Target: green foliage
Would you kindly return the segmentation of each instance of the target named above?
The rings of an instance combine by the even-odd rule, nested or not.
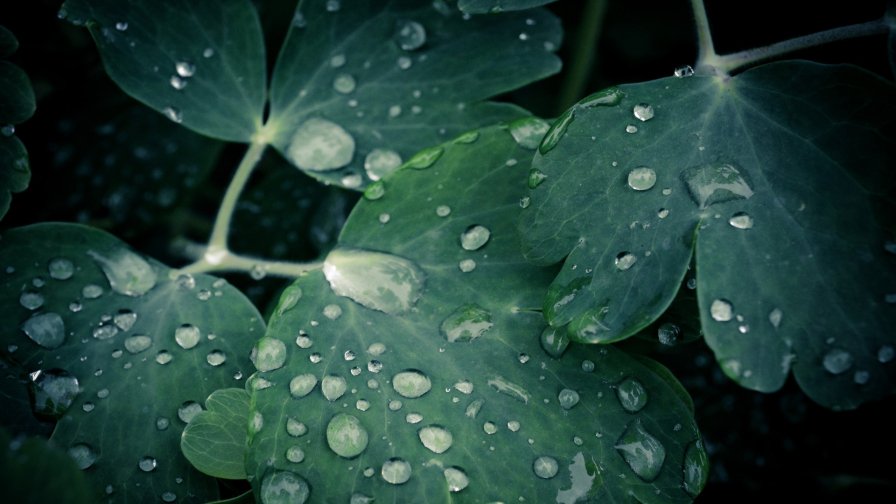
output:
[[[697,60],[675,71],[615,73],[669,37],[692,46],[691,33],[652,6],[525,0],[223,1],[65,0],[58,25],[39,38],[13,18],[0,36],[0,218],[30,180],[28,148],[42,174],[5,217],[0,246],[0,473],[14,501],[203,502],[687,502],[737,481],[730,494],[754,486],[733,458],[783,473],[786,485],[893,482],[846,433],[862,428],[890,447],[877,430],[894,389],[896,250],[893,83],[856,66],[790,61],[764,63],[789,51],[857,35],[888,34],[891,54],[874,71],[887,76],[892,58],[892,6],[881,18],[736,53],[718,54],[732,28],[712,30],[701,0],[689,2],[697,31]],[[828,465],[790,464],[786,452],[802,450]],[[827,416],[838,429],[804,429],[803,419]],[[560,71],[560,56],[570,64],[560,78],[532,84]],[[522,106],[559,116],[553,121],[535,117]],[[562,24],[572,35],[562,48]]]

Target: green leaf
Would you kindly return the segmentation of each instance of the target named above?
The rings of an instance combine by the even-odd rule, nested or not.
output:
[[[4,501],[9,502],[50,502],[62,504],[74,504],[95,502],[90,496],[89,487],[85,477],[68,455],[41,438],[11,438],[5,429],[0,429],[0,483],[4,489]]]
[[[556,0],[459,0],[458,7],[464,12],[475,14],[480,13],[497,13],[505,11],[520,10],[536,7],[551,3]]]
[[[560,44],[561,30],[557,19],[544,10],[463,20],[462,14],[442,3],[376,0],[330,10],[336,4],[319,0],[300,4],[275,68],[271,88],[271,115],[268,126],[274,146],[292,163],[320,180],[356,189],[384,175],[424,146],[439,143],[470,128],[525,115],[519,107],[482,101],[559,71],[560,63],[552,52]]]
[[[628,337],[657,319],[672,301],[694,255],[697,293],[703,333],[726,374],[747,388],[771,392],[781,387],[791,370],[806,394],[827,407],[851,408],[894,391],[894,367],[891,362],[896,314],[889,300],[895,284],[893,249],[894,142],[894,86],[856,68],[787,61],[758,67],[732,78],[703,76],[665,79],[608,90],[583,100],[558,120],[541,145],[530,178],[532,204],[521,220],[528,257],[546,265],[567,258],[544,304],[551,325],[569,324],[571,339],[604,343]]]
[[[215,477],[227,479],[246,479],[245,464],[245,454],[247,449],[246,430],[246,423],[249,416],[249,395],[244,389],[230,388],[214,391],[206,401],[206,410],[198,413],[185,428],[181,438],[181,450],[193,466],[204,473]]]
[[[4,404],[0,414],[0,425],[16,435],[40,436],[48,439],[55,425],[53,422],[36,418],[33,412],[33,399],[29,394],[27,385],[30,381],[26,372],[21,367],[7,361],[10,350],[14,351],[18,348],[7,348],[0,359],[0,403]]]
[[[657,502],[691,501],[683,486],[685,455],[691,445],[689,491],[698,494],[707,468],[690,407],[676,381],[616,349],[572,345],[559,360],[544,352],[538,342],[545,323],[535,309],[554,270],[531,266],[523,259],[514,227],[531,151],[517,145],[506,127],[493,127],[461,136],[461,142],[444,144],[429,164],[414,161],[386,180],[383,193],[372,192],[355,208],[335,250],[329,254],[322,271],[309,272],[286,291],[253,355],[258,372],[248,383],[254,406],[250,421],[250,480],[262,502],[303,502],[308,491],[313,502],[381,502],[475,502],[531,500],[536,502],[590,500]],[[532,144],[517,124],[514,129],[523,144]]]
[[[223,500],[215,501],[208,504],[253,504],[256,502],[254,497],[254,493],[250,490],[232,498]]]
[[[265,98],[265,52],[260,25],[254,8],[249,0],[181,0],[161,2],[146,0],[123,2],[116,0],[66,0],[59,15],[76,24],[87,24],[98,47],[108,74],[125,92],[176,122],[207,136],[229,141],[248,142],[261,125]]]
[[[11,193],[20,192],[27,188],[30,180],[30,170],[27,151],[22,143],[14,135],[16,126],[32,116],[35,110],[35,100],[34,93],[27,75],[18,67],[6,61],[0,61],[0,218],[4,217],[11,203]],[[12,33],[0,25],[0,57],[10,56],[16,49],[19,44]]]
[[[254,338],[265,329],[256,310],[239,292],[224,281],[205,276],[171,278],[174,272],[160,263],[142,257],[105,232],[78,225],[49,223],[14,229],[4,233],[0,261],[5,269],[0,290],[0,315],[9,322],[0,334],[2,348],[15,348],[11,355],[31,377],[36,413],[59,420],[51,440],[72,455],[90,478],[95,500],[105,500],[110,493],[117,499],[139,502],[153,502],[175,496],[183,501],[216,499],[216,482],[194,470],[178,449],[181,432],[190,415],[201,410],[200,401],[216,389],[237,385],[248,364],[245,358]]]

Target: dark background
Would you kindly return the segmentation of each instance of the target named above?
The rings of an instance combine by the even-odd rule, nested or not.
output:
[[[186,263],[170,244],[178,238],[204,241],[225,188],[244,146],[224,145],[192,136],[141,108],[106,78],[88,31],[57,19],[58,1],[0,2],[0,22],[18,37],[21,49],[9,59],[30,75],[38,101],[37,115],[16,129],[31,155],[32,181],[28,191],[14,195],[11,210],[2,222],[3,229],[45,220],[79,221],[109,230],[137,248],[173,266]],[[667,349],[637,339],[626,344],[650,353],[672,369],[692,395],[712,465],[711,480],[697,502],[745,502],[769,497],[807,502],[892,502],[896,485],[896,419],[893,399],[866,405],[855,411],[831,412],[807,400],[792,379],[776,394],[762,394],[744,390],[723,376],[702,340]],[[696,42],[688,0],[606,0],[604,9],[593,0],[562,0],[549,6],[562,19],[567,34],[559,51],[565,69],[558,75],[501,97],[545,117],[555,117],[577,99],[609,85],[671,76],[674,68],[695,62]],[[358,195],[320,186],[283,164],[270,152],[254,177],[235,218],[234,246],[238,251],[299,260],[312,259],[331,245]],[[880,18],[886,7],[883,1],[826,2],[795,0],[735,2],[728,0],[706,0],[716,50],[722,54],[763,45],[812,32]],[[852,63],[892,81],[886,34],[835,43],[789,56],[828,63]],[[294,2],[259,1],[271,66],[291,16]],[[231,277],[262,309],[285,283],[276,279],[252,280],[243,275]],[[180,150],[148,160],[132,147],[143,143],[162,150],[171,137],[179,140]],[[130,117],[150,125],[117,137],[104,131]],[[288,184],[292,195],[289,202],[270,202],[265,196],[272,186]],[[255,218],[269,203],[278,215],[291,215],[287,222],[260,222]],[[274,236],[291,236],[287,248],[255,235],[259,227]],[[153,179],[146,172],[175,162],[179,168]],[[594,37],[594,19],[584,14],[595,7],[601,14]],[[242,237],[238,230],[248,228],[254,234]]]

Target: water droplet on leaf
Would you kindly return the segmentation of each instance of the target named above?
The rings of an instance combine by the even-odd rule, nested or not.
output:
[[[67,280],[74,274],[74,266],[71,260],[63,258],[53,258],[48,265],[48,272],[51,278],[59,280]]]
[[[328,424],[326,432],[327,443],[330,449],[339,456],[345,458],[352,458],[357,456],[365,450],[368,444],[368,433],[357,417],[343,413],[339,413],[332,418]]]
[[[440,329],[444,337],[450,342],[466,342],[474,340],[488,331],[493,325],[490,312],[475,304],[468,304],[460,307],[446,317],[440,325]]]
[[[706,208],[714,204],[740,199],[749,199],[753,194],[752,188],[738,168],[729,163],[712,163],[684,169],[681,175],[688,188],[689,194],[694,202],[701,208]]]
[[[539,145],[550,127],[549,123],[539,118],[533,117],[529,117],[514,121],[509,124],[509,130],[514,139],[520,147],[532,150],[536,149]]]
[[[406,398],[418,398],[430,391],[432,385],[430,378],[418,370],[407,370],[398,373],[392,377],[392,385],[394,390],[400,395]]]
[[[50,349],[54,349],[62,345],[65,339],[65,328],[63,320],[61,316],[53,312],[49,312],[36,315],[22,322],[21,329],[32,341],[45,348]]]
[[[480,225],[471,225],[460,235],[460,240],[462,248],[469,251],[477,250],[483,247],[488,241],[490,239],[491,233],[489,229]]]
[[[355,149],[355,142],[353,137],[339,125],[331,121],[320,118],[310,118],[297,128],[287,148],[287,156],[295,165],[304,170],[319,171],[333,170],[345,166],[351,162]]]
[[[415,264],[409,260],[395,255],[357,249],[342,249],[336,248],[329,253],[323,265],[323,271],[334,293],[349,298],[363,306],[393,315],[407,312],[421,296],[425,278],[424,272]]]
[[[650,189],[655,186],[657,180],[657,176],[654,170],[645,166],[632,169],[629,173],[627,179],[628,186],[632,189],[638,191],[645,191]]]
[[[257,341],[250,355],[250,359],[259,371],[271,371],[281,368],[285,363],[287,356],[286,345],[281,341],[277,339],[269,337],[264,337]]]
[[[300,398],[308,395],[313,390],[317,383],[317,378],[311,374],[301,374],[296,376],[290,381],[289,386],[290,394],[295,398]]]
[[[625,410],[634,413],[639,411],[647,404],[648,396],[646,391],[640,382],[632,378],[627,378],[617,386],[616,391],[618,400]]]
[[[397,485],[405,483],[410,479],[412,471],[410,464],[406,461],[400,458],[390,458],[381,466],[381,475],[384,480],[391,484]]]
[[[426,42],[426,32],[424,27],[418,22],[411,20],[406,20],[398,23],[395,35],[395,42],[402,50],[411,51],[418,49]]]
[[[823,358],[823,365],[826,371],[832,374],[840,374],[846,371],[853,366],[854,360],[853,356],[848,352],[841,349],[835,348],[826,353]]]
[[[558,473],[559,467],[557,460],[555,458],[548,456],[539,456],[533,463],[533,471],[539,478],[546,479],[551,479]]]
[[[37,370],[29,374],[30,381],[29,390],[34,413],[41,416],[59,418],[67,411],[80,391],[78,379],[73,375],[62,369]]]
[[[711,303],[710,310],[711,317],[715,320],[721,322],[726,322],[732,320],[733,316],[733,306],[730,301],[723,299],[716,299]]]
[[[260,493],[260,499],[263,504],[304,504],[307,500],[310,494],[310,488],[307,482],[299,476],[291,472],[285,471],[272,471],[267,474],[262,481]]]
[[[645,122],[653,118],[655,114],[655,112],[652,106],[648,104],[644,103],[639,103],[633,107],[633,113],[634,117],[643,122]]]
[[[113,291],[127,296],[136,297],[143,295],[155,286],[157,279],[156,271],[148,262],[134,252],[124,248],[118,248],[104,255],[94,251],[88,251],[88,253],[100,267],[103,271]]]
[[[649,482],[657,478],[660,472],[665,459],[666,453],[662,443],[644,429],[640,420],[635,420],[626,429],[617,441],[615,448],[620,455],[633,472],[643,480]]]
[[[443,453],[449,449],[453,442],[453,436],[448,430],[440,426],[433,425],[421,428],[418,432],[418,436],[421,442],[426,448],[435,453],[439,454]]]

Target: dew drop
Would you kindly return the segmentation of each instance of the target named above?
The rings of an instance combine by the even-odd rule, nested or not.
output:
[[[740,199],[749,199],[753,194],[752,188],[738,168],[729,163],[712,163],[688,168],[682,171],[681,175],[688,188],[689,194],[694,202],[701,208],[706,208],[714,204]]]
[[[290,381],[289,386],[290,394],[295,398],[301,398],[306,396],[313,390],[317,383],[317,378],[311,374],[301,374],[296,376]]]
[[[305,454],[302,448],[297,445],[293,445],[288,448],[285,455],[288,461],[295,463],[300,463],[305,459]]]
[[[113,323],[122,331],[127,331],[131,329],[136,322],[138,317],[136,313],[130,310],[122,309],[124,310],[119,310],[113,318]]]
[[[843,373],[852,367],[854,362],[853,356],[848,352],[841,349],[835,348],[826,353],[823,358],[823,366],[829,373],[837,375]]]
[[[410,479],[412,471],[411,466],[408,462],[400,458],[390,458],[382,465],[380,473],[383,479],[390,484],[399,485],[405,483]]]
[[[783,316],[783,312],[779,308],[775,308],[770,311],[768,317],[769,321],[774,328],[777,329],[781,322]]]
[[[731,226],[738,229],[749,229],[753,227],[753,220],[751,216],[745,212],[737,212],[730,217],[728,221]]]
[[[449,492],[456,493],[465,489],[469,484],[469,479],[466,473],[462,469],[455,467],[447,467],[443,472],[446,482],[448,486]]]
[[[630,269],[637,261],[637,256],[627,251],[623,251],[616,255],[614,262],[615,266],[618,270],[623,271]]]
[[[533,471],[539,478],[548,479],[555,477],[559,469],[558,461],[554,458],[549,456],[539,456],[533,463]]]
[[[343,73],[336,76],[333,82],[333,89],[337,92],[343,94],[348,94],[354,91],[356,87],[356,82],[355,78],[351,74]]]
[[[76,377],[63,369],[37,370],[29,374],[30,381],[29,389],[33,410],[37,415],[55,418],[61,417],[70,407],[79,393],[79,383]]]
[[[644,166],[643,166],[632,169],[629,173],[627,179],[627,183],[630,188],[637,191],[645,191],[654,187],[657,180],[656,172],[651,168]]]
[[[177,123],[181,123],[183,118],[182,117],[182,112],[178,108],[171,106],[166,106],[162,111],[165,116],[166,117],[173,122]]]
[[[334,304],[330,304],[325,306],[322,313],[327,318],[331,320],[335,320],[339,318],[342,314],[342,308],[338,305]]]
[[[578,404],[580,400],[580,395],[574,390],[565,388],[560,391],[558,395],[558,401],[560,405],[563,409],[568,410],[572,408]]]
[[[535,117],[529,117],[514,121],[509,124],[509,128],[510,132],[517,144],[521,147],[532,150],[536,149],[539,145],[550,127],[550,124],[543,120]]]
[[[426,32],[424,27],[418,22],[411,20],[406,20],[398,23],[395,34],[394,39],[396,43],[402,50],[411,51],[418,49],[426,43]]]
[[[33,341],[44,348],[50,349],[54,349],[62,345],[65,339],[65,326],[61,315],[51,312],[36,315],[24,321],[21,326],[21,330]]]
[[[418,436],[422,444],[431,451],[437,454],[443,453],[449,449],[453,442],[453,436],[448,430],[443,427],[434,425],[421,428],[418,432]]]
[[[449,206],[445,205],[441,205],[436,208],[436,215],[440,217],[446,217],[451,214],[451,209]]]
[[[617,386],[616,391],[617,398],[624,409],[632,413],[638,412],[647,404],[648,398],[647,392],[640,382],[632,378],[627,378]]]
[[[51,278],[59,280],[67,280],[74,274],[74,266],[71,260],[63,258],[53,258],[48,264],[48,272]]]
[[[183,423],[189,424],[192,419],[202,411],[203,411],[201,405],[194,401],[185,401],[178,409],[178,417]]]
[[[622,458],[635,474],[645,481],[653,481],[659,474],[665,459],[666,454],[665,449],[660,441],[646,431],[641,424],[640,420],[635,420],[626,429],[617,441],[615,448]]]
[[[708,458],[701,441],[697,441],[689,445],[685,454],[683,472],[684,489],[691,495],[695,497],[703,490],[708,478]]]
[[[183,324],[176,328],[174,336],[177,343],[181,348],[188,349],[194,348],[199,343],[201,336],[199,328],[191,324]]]
[[[880,363],[888,363],[892,361],[896,355],[896,351],[893,346],[889,345],[884,345],[879,348],[877,354],[877,358]]]
[[[350,163],[355,152],[355,140],[343,127],[331,121],[320,118],[310,118],[300,125],[294,133],[287,149],[287,156],[295,165],[304,170],[319,171],[327,171],[340,168]]]
[[[540,343],[543,350],[549,355],[554,358],[559,358],[564,353],[570,342],[565,330],[561,330],[550,326],[544,329],[540,336]]]
[[[466,273],[472,272],[476,267],[477,265],[474,259],[465,259],[458,262],[458,267],[461,272]]]
[[[308,432],[307,426],[303,423],[289,416],[286,423],[286,430],[289,435],[293,437],[300,437],[304,435]]]
[[[94,464],[98,457],[98,455],[94,449],[89,445],[84,443],[78,443],[71,446],[68,450],[68,454],[75,462],[78,468],[82,470],[85,470],[89,468]]]
[[[530,189],[534,189],[538,187],[546,178],[547,180],[547,175],[536,168],[532,168],[529,173],[528,178],[527,184]]]
[[[458,391],[466,395],[471,394],[474,389],[473,383],[467,380],[463,380],[455,383],[454,388]]]
[[[165,350],[161,350],[155,357],[155,361],[159,364],[163,365],[167,364],[173,360],[173,356]]]
[[[44,296],[37,292],[26,291],[21,294],[19,298],[19,302],[21,306],[29,310],[35,310],[43,306],[44,302]]]
[[[206,360],[208,364],[214,367],[220,366],[226,362],[226,357],[225,353],[220,350],[215,349],[217,350],[213,350],[206,355]]]
[[[310,488],[307,482],[301,477],[289,471],[273,471],[266,474],[262,481],[260,493],[260,499],[263,504],[304,504],[307,500],[310,494]]]
[[[406,398],[418,398],[430,391],[432,385],[429,377],[417,370],[407,370],[398,373],[392,377],[392,385],[394,390],[400,395]]]
[[[261,337],[256,343],[250,355],[250,359],[259,371],[272,371],[281,368],[286,361],[287,357],[286,345],[281,341],[277,339],[269,337]]]
[[[170,423],[169,419],[168,419],[164,417],[159,417],[156,419],[155,426],[156,424],[156,429],[160,431],[164,431],[168,429]]]
[[[684,66],[675,68],[673,75],[678,78],[689,77],[694,75],[694,70],[689,64]]]
[[[490,239],[491,233],[489,229],[480,225],[471,225],[460,235],[460,242],[463,249],[470,251],[474,251],[483,247],[488,241]]]
[[[665,208],[662,208],[658,210],[657,215],[660,219],[665,219],[670,214],[669,210]]]
[[[148,262],[134,252],[124,248],[118,248],[104,255],[94,251],[88,251],[88,253],[100,267],[103,271],[113,291],[127,296],[138,297],[143,295],[155,286],[157,279],[156,271]]]
[[[326,375],[321,381],[321,390],[324,396],[328,401],[332,402],[337,400],[345,394],[347,387],[347,382],[342,376],[334,375]]]
[[[373,181],[379,180],[395,171],[402,164],[402,158],[397,152],[387,149],[381,149],[377,148],[370,151],[365,158],[364,163],[364,167],[368,177]]]
[[[141,471],[146,472],[151,472],[156,469],[157,465],[158,465],[157,461],[154,457],[148,456],[144,456],[139,460],[138,465]]]
[[[472,341],[480,337],[484,334],[494,325],[491,319],[491,313],[483,308],[475,304],[467,304],[458,308],[444,319],[440,326],[440,331],[447,341],[452,342],[467,342]]]
[[[676,324],[670,323],[664,323],[657,329],[657,336],[660,343],[664,345],[670,346],[674,345],[680,340],[681,330]]]
[[[856,384],[861,385],[867,384],[870,378],[870,372],[863,370],[857,370],[853,376],[853,380]]]
[[[444,152],[443,147],[432,147],[423,150],[414,155],[405,165],[414,169],[426,169],[434,165]]]
[[[395,255],[358,249],[346,249],[336,248],[329,253],[323,265],[323,272],[335,294],[349,298],[363,306],[389,314],[394,315],[408,312],[421,296],[426,275],[416,264],[409,260]]]
[[[711,303],[710,310],[711,317],[715,320],[721,322],[726,322],[732,320],[733,316],[733,306],[730,301],[723,299],[716,299]]]
[[[136,354],[144,351],[152,345],[153,341],[151,337],[142,334],[138,334],[127,338],[124,341],[125,350],[132,354]]]
[[[496,424],[495,423],[490,421],[486,421],[483,425],[483,431],[488,435],[492,435],[496,433],[498,429]]]
[[[634,117],[643,122],[645,122],[653,118],[655,114],[655,112],[652,106],[648,104],[644,103],[640,103],[635,105],[632,110]]]
[[[343,413],[339,413],[329,421],[326,432],[326,437],[329,448],[335,453],[341,457],[346,458],[352,458],[357,456],[365,450],[368,444],[368,433],[357,417]]]

